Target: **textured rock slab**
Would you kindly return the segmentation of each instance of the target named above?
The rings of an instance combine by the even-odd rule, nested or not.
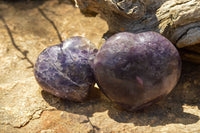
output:
[[[105,22],[98,17],[86,17],[80,13],[79,9],[74,8],[67,0],[62,0],[60,5],[58,0],[51,0],[47,1],[31,1],[28,3],[21,2],[13,3],[6,3],[0,0],[0,32],[0,85],[0,132],[7,133],[35,133],[78,132],[134,132],[138,133],[145,132],[151,132],[155,133],[166,132],[200,132],[200,123],[199,119],[200,115],[200,66],[187,63],[183,63],[183,73],[180,81],[178,85],[166,99],[144,111],[132,113],[120,110],[120,108],[114,105],[97,90],[91,91],[91,99],[83,103],[75,103],[60,99],[49,94],[41,90],[35,80],[33,74],[33,70],[31,62],[34,64],[40,52],[47,47],[56,44],[60,43],[60,36],[63,40],[69,37],[74,36],[81,35],[86,37],[94,43],[98,45],[101,40],[102,35],[107,31],[107,26]]]
[[[31,119],[35,119],[39,118],[43,110],[50,109],[54,109],[48,106],[48,105],[42,97],[40,88],[39,87],[35,81],[34,83],[34,77],[32,77],[20,81],[16,81],[12,84],[1,84],[0,86],[1,90],[0,97],[1,97],[0,102],[1,107],[0,110],[0,120],[1,124],[6,125],[11,125],[14,127],[21,127],[26,125]]]

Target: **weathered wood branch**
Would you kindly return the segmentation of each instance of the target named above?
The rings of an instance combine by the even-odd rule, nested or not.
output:
[[[135,33],[152,30],[160,33],[166,37],[174,44],[179,48],[181,48],[181,52],[183,57],[190,60],[200,63],[200,1],[198,0],[138,0],[75,0],[75,1],[82,12],[91,14],[95,14],[99,13],[107,22],[109,26],[109,31],[104,35],[108,36],[121,31],[127,31]]]

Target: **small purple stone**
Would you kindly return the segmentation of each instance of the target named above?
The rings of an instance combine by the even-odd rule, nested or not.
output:
[[[85,38],[81,37],[72,37],[67,39],[58,45],[51,46],[47,48],[42,52],[40,54],[35,64],[34,71],[35,77],[42,89],[58,97],[64,98],[72,101],[76,101],[80,102],[84,100],[88,95],[90,89],[95,83],[93,72],[90,65],[94,58],[97,52],[95,45]]]
[[[93,69],[97,80],[98,84],[107,97],[125,109],[129,111],[133,111],[141,109],[154,103],[158,101],[163,97],[167,95],[173,89],[177,83],[180,76],[181,70],[181,60],[178,51],[170,41],[161,35],[157,33],[153,32],[147,32],[136,34],[126,32],[122,32],[114,35],[108,39],[98,52],[94,61]]]

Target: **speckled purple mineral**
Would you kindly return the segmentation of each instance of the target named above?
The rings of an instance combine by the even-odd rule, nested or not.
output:
[[[35,77],[42,89],[58,97],[64,98],[72,101],[76,101],[80,102],[86,99],[88,95],[90,89],[94,84],[94,78],[92,70],[90,64],[93,60],[97,52],[95,45],[85,38],[81,37],[72,37],[62,42],[61,44],[48,47],[42,52],[40,54],[35,64],[34,71]]]
[[[181,71],[181,60],[178,52],[171,42],[161,35],[157,33],[153,32],[147,32],[136,34],[126,32],[122,32],[112,36],[105,43],[98,52],[94,61],[94,71],[98,84],[104,93],[113,101],[128,111],[132,111],[140,109],[150,105],[156,102],[161,98],[169,93],[175,86],[178,81]]]

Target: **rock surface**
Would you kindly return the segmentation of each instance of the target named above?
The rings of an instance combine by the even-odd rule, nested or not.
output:
[[[105,22],[99,16],[93,17],[87,17],[81,14],[79,10],[66,0],[59,1],[55,0],[47,1],[32,1],[6,2],[0,1],[0,62],[1,60],[0,69],[0,133],[58,133],[62,132],[66,133],[77,132],[130,132],[141,133],[180,132],[200,132],[200,66],[185,62],[183,64],[182,76],[178,84],[168,97],[159,103],[145,110],[139,112],[131,113],[122,110],[117,106],[113,104],[96,88],[91,92],[89,100],[83,103],[75,103],[60,99],[45,92],[40,88],[35,79],[33,73],[33,66],[40,52],[47,47],[56,44],[69,37],[79,35],[87,38],[97,45],[101,42],[101,38],[108,28]]]

